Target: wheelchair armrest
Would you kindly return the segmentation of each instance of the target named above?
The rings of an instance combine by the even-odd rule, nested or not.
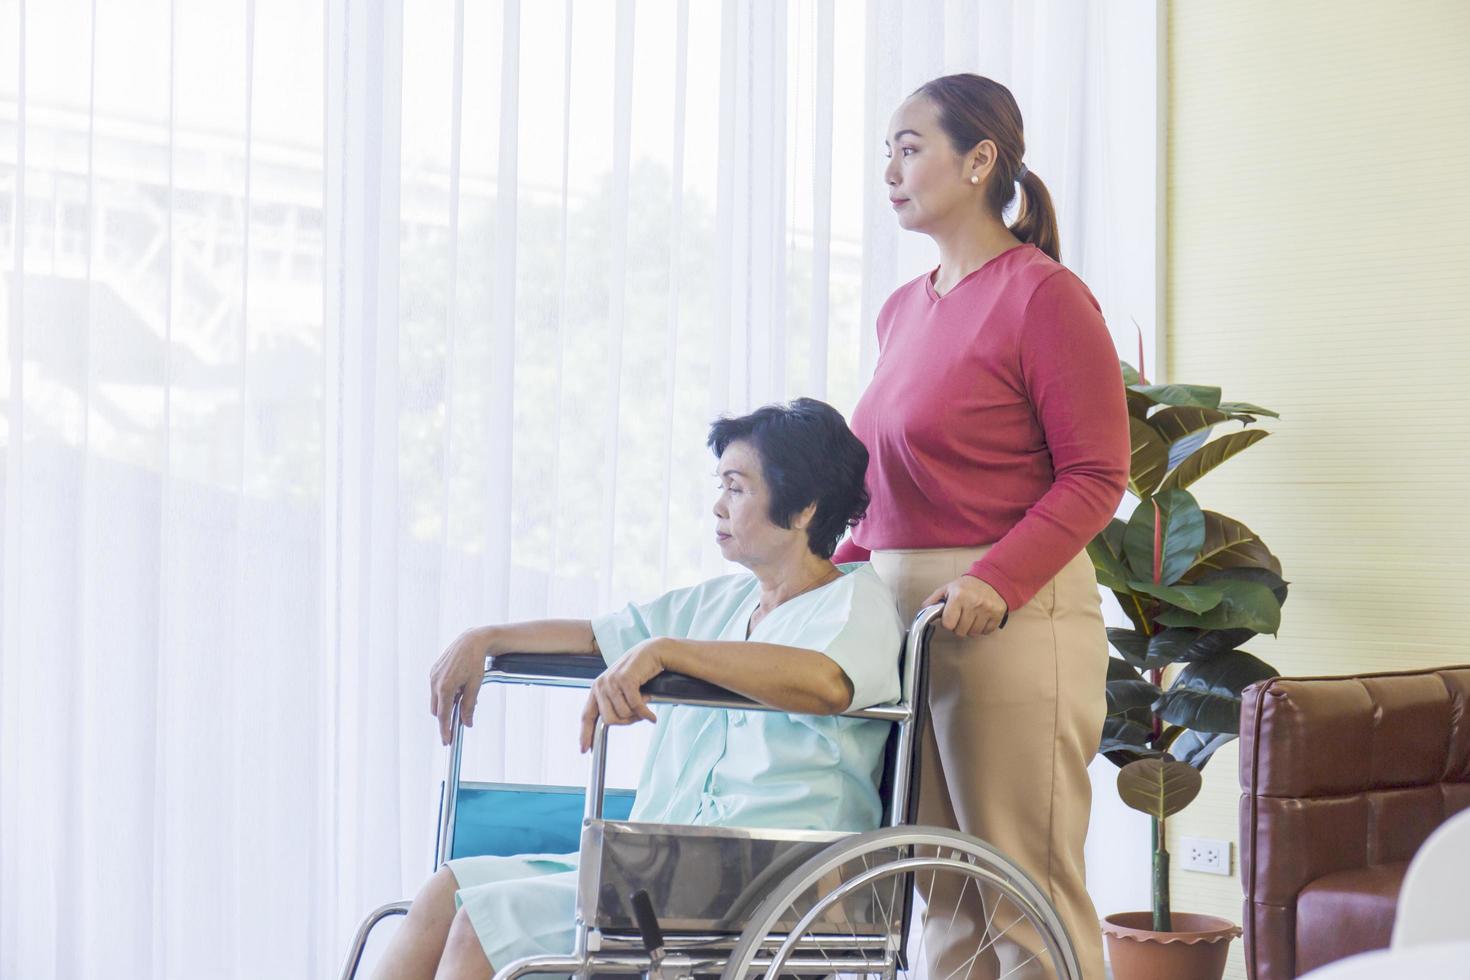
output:
[[[557,654],[508,653],[490,657],[486,669],[517,675],[593,680],[605,669],[605,662],[601,656],[594,654]]]
[[[490,657],[486,669],[512,675],[592,681],[605,669],[605,662],[600,655],[508,653]],[[650,697],[669,702],[694,702],[713,701],[735,705],[757,703],[750,699],[708,682],[683,674],[667,672],[656,677],[642,687],[643,692]]]
[[[758,704],[751,699],[714,684],[680,673],[666,672],[657,676],[640,688],[645,695],[672,702],[699,702],[712,701],[731,705]]]

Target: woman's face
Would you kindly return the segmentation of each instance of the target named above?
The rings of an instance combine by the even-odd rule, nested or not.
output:
[[[994,145],[988,140],[966,155],[956,153],[949,138],[941,128],[937,106],[928,97],[916,96],[905,101],[893,115],[885,144],[889,161],[883,172],[890,200],[902,228],[933,234],[956,222],[972,220],[983,205],[983,188],[996,159]],[[971,175],[979,176],[979,183],[971,183]]]
[[[798,514],[791,528],[779,528],[768,518],[770,498],[758,454],[748,442],[737,440],[727,446],[717,465],[719,495],[712,510],[716,518],[716,538],[723,557],[747,567],[770,565],[808,550],[806,531],[798,526],[810,518],[810,514]]]

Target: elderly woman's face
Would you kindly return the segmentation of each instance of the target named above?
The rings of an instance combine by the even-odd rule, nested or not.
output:
[[[794,542],[806,548],[806,531],[795,528],[781,528],[768,520],[770,497],[757,452],[745,441],[734,441],[727,446],[717,465],[720,493],[712,510],[716,518],[716,538],[725,559],[748,566],[768,562],[791,549]]]

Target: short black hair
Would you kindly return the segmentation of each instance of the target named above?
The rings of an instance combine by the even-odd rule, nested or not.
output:
[[[789,528],[794,516],[815,502],[817,511],[807,529],[809,549],[820,558],[831,558],[846,529],[860,522],[871,500],[864,483],[869,460],[868,451],[847,425],[842,415],[830,405],[815,399],[801,397],[787,404],[768,405],[737,418],[722,417],[711,424],[707,444],[718,458],[732,442],[743,441],[751,445],[759,457],[766,482],[771,492],[767,518],[780,527]]]

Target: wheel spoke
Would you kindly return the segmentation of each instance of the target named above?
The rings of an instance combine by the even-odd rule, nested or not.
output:
[[[927,896],[924,902],[924,913],[920,923],[920,940],[915,956],[915,963],[924,963],[923,955],[928,933],[927,925],[931,910]],[[931,870],[930,875],[929,890],[923,895],[932,896],[935,878],[938,870]]]
[[[1046,896],[1012,864],[982,842],[940,828],[897,828],[864,834],[826,849],[798,868],[785,885],[773,890],[752,916],[723,973],[726,979],[745,980],[762,949],[773,953],[769,969],[754,972],[769,977],[860,975],[907,980],[926,970],[930,927],[935,930],[936,957],[952,965],[929,975],[931,980],[970,980],[980,957],[994,970],[998,943],[1006,937],[1003,980],[1020,980],[1036,962],[1057,970],[1069,960],[1065,934],[1059,937]],[[978,909],[969,903],[969,887],[977,888]],[[1013,905],[1011,918],[1001,914],[1001,902]],[[887,898],[879,881],[889,878]],[[949,916],[943,914],[946,901],[952,905]],[[963,931],[958,912],[966,911]]]
[[[1024,911],[1019,917],[1011,922],[999,933],[983,942],[967,960],[961,963],[944,976],[941,980],[952,980],[963,969],[965,973],[963,980],[967,980],[975,963],[981,955],[989,949],[1015,925],[1026,918]],[[993,910],[987,917],[986,926],[983,934],[988,936],[990,931],[990,925],[994,915]],[[995,905],[998,910],[999,901]],[[970,881],[967,877],[966,884]]]
[[[946,928],[946,934],[950,936],[953,932],[955,922],[966,891],[970,882],[968,876],[965,880],[960,893],[956,898],[955,905]],[[927,939],[928,929],[927,931],[928,906],[926,903],[926,919],[923,939]],[[933,877],[931,874],[931,896],[933,887]]]
[[[896,907],[898,883],[903,876],[898,873],[889,877],[893,883],[889,904],[885,906],[875,883],[870,883],[869,887],[874,903],[877,907],[881,922],[884,926],[884,956],[886,965],[890,954],[896,956],[901,940],[895,937],[898,930],[892,928],[892,910]],[[865,872],[870,870],[867,855],[862,855],[863,868]]]
[[[985,942],[981,947],[981,951],[993,947],[995,943],[1007,933],[1009,929],[1025,919],[1026,917],[1024,912],[1003,929]]]
[[[907,946],[907,936],[905,930],[906,923],[898,905],[900,886],[912,887],[907,873],[893,875],[888,908],[884,918],[885,923],[893,940],[893,946],[891,952],[892,966],[888,967],[889,971],[896,974],[901,951]]]
[[[943,980],[950,980],[960,969],[965,968],[967,978],[975,963],[984,951],[983,947],[974,952],[966,961],[962,963],[949,973]]]
[[[1004,980],[1013,973],[1030,963],[1037,960],[1039,955],[1038,953],[1033,953],[1027,959],[1009,969],[996,980]]]
[[[948,929],[952,931],[965,893],[968,889],[971,879],[967,876],[964,881],[960,894],[956,897],[955,907],[951,915]]]
[[[828,966],[833,966],[835,974],[835,967],[832,963],[831,957],[827,952],[825,945],[820,942],[816,944]],[[815,886],[812,890],[813,897],[812,902],[812,908],[815,908],[820,902],[820,898],[817,894],[817,890]]]
[[[843,922],[847,927],[849,936],[852,940],[852,951],[855,953],[861,946],[861,942],[854,925],[846,912],[845,903],[838,903],[837,907],[842,917]],[[864,855],[863,860],[866,867],[866,858]]]

